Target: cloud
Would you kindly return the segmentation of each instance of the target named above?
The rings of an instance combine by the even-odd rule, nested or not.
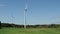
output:
[[[60,16],[56,16],[55,18],[60,18]]]
[[[8,6],[5,4],[0,4],[0,7],[4,6]]]
[[[54,16],[50,18],[54,19],[59,19],[60,17],[60,16]]]

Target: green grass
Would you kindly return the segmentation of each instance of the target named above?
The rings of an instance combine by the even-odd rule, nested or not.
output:
[[[31,28],[24,30],[26,29],[20,28],[2,28],[4,29],[0,29],[0,34],[60,34],[60,29],[52,28]]]

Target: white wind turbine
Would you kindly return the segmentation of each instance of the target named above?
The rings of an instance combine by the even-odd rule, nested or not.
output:
[[[27,17],[27,0],[25,0],[25,5],[24,16],[24,28],[26,29]]]

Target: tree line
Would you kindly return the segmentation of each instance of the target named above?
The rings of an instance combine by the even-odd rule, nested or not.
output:
[[[60,24],[51,24],[49,25],[26,25],[27,28],[60,28]],[[14,24],[5,23],[1,23],[1,20],[0,23],[0,30],[2,27],[11,28],[9,27],[16,28],[24,28],[24,25],[20,25]]]

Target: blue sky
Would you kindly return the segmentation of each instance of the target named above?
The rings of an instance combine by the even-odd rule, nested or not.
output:
[[[27,24],[60,24],[60,0],[26,0],[28,1],[28,5],[27,18]],[[14,22],[16,24],[24,24],[24,12],[25,4],[25,0],[0,0],[0,21],[7,23],[11,23]],[[11,17],[12,19],[12,14],[14,18],[13,17],[13,21],[12,21]]]

